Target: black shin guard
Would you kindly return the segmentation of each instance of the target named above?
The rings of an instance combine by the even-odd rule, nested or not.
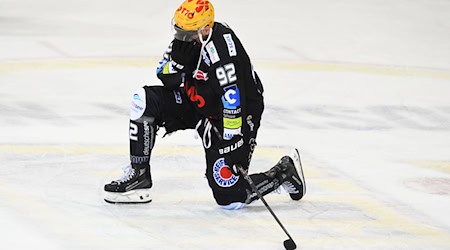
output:
[[[130,159],[132,166],[146,167],[150,174],[150,163],[151,152],[153,148],[155,140],[157,127],[154,122],[155,118],[143,116],[136,120],[130,120],[130,131],[129,135],[130,141]]]
[[[251,174],[250,176],[252,179],[261,195],[264,196],[278,189],[278,188],[281,184],[276,178],[269,176],[264,173],[260,173],[256,174]],[[246,203],[248,204],[258,199],[258,198],[257,194],[253,192],[249,185],[249,187],[247,190],[248,195],[247,198]]]

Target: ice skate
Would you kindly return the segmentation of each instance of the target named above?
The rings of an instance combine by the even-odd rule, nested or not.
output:
[[[145,167],[128,165],[128,166],[124,168],[124,174],[119,180],[113,181],[109,184],[105,184],[104,189],[106,194],[104,200],[109,203],[146,203],[151,202],[150,194],[149,192],[152,185],[149,166]]]
[[[294,151],[293,157],[287,156],[282,157],[280,161],[270,170],[266,172],[266,175],[275,177],[281,184],[285,191],[289,193],[291,199],[295,200],[299,200],[305,195],[306,191],[306,185],[303,172],[299,154],[297,148]]]

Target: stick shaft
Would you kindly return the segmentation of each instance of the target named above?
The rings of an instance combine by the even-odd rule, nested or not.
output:
[[[267,209],[268,210],[279,225],[287,236],[289,237],[289,239],[293,241],[292,237],[290,235],[281,222],[268,204],[262,195],[259,191],[255,184],[251,178],[244,170],[241,166],[238,166],[238,169],[243,177],[244,177],[249,184],[253,191],[254,192],[256,193],[258,197],[263,203]]]

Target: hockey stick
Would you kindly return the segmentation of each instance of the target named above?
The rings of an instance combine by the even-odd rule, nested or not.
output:
[[[287,236],[290,238],[284,241],[284,245],[285,249],[289,250],[293,250],[297,247],[294,241],[279,219],[278,218],[265,200],[262,195],[257,188],[255,184],[251,178],[240,165],[235,166],[237,167],[240,173],[249,184],[254,192],[256,193],[258,197],[263,203],[268,210]]]

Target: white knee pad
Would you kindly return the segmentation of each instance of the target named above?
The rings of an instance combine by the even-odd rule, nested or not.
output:
[[[144,88],[140,88],[133,94],[131,104],[130,115],[130,119],[134,121],[142,117],[146,108],[146,93]]]

